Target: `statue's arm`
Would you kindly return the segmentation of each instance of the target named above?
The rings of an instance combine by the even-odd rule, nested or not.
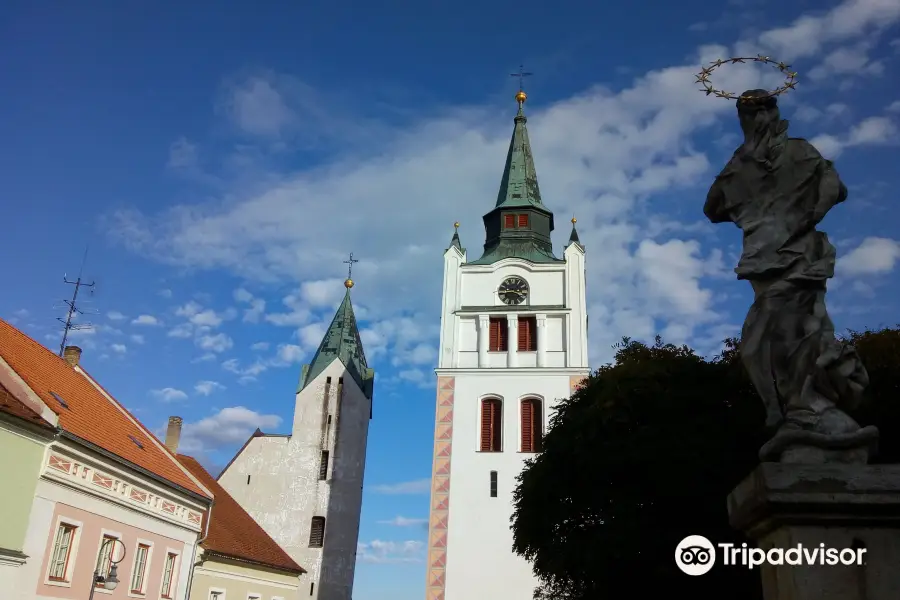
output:
[[[717,223],[730,222],[731,218],[722,184],[722,177],[720,176],[715,180],[708,193],[703,212],[710,222]]]
[[[819,177],[818,196],[813,216],[816,223],[820,222],[832,207],[845,201],[848,195],[848,191],[834,167],[833,162],[824,158],[812,144],[806,142],[807,152],[811,153],[817,162],[817,169]]]

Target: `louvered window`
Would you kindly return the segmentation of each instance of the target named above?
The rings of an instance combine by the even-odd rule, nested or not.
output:
[[[542,433],[542,426],[543,419],[542,412],[542,403],[539,399],[530,398],[522,401],[521,406],[521,452],[541,452]]]
[[[521,214],[519,215],[518,216],[518,227],[521,228],[527,228],[528,226],[528,220],[529,218],[527,214]]]
[[[310,548],[322,548],[324,543],[325,523],[325,517],[317,516],[312,518],[309,545]]]
[[[516,220],[516,215],[512,214],[505,214],[504,217],[504,229],[511,229],[515,228]]]
[[[490,471],[490,497],[497,497],[497,471]]]
[[[506,317],[495,318],[497,317],[490,318],[489,335],[489,351],[495,352],[502,351],[507,351],[508,347],[508,327]]]
[[[320,459],[319,480],[326,480],[328,472],[329,451],[322,451]]]
[[[527,352],[531,352],[536,351],[537,347],[536,317],[520,317],[518,320],[518,351]]]
[[[481,441],[480,450],[486,452],[500,452],[502,448],[502,404],[500,400],[495,398],[482,399],[481,414]]]

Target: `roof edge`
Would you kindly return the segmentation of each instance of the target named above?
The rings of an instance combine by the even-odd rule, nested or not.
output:
[[[292,569],[261,561],[249,559],[242,557],[208,549],[203,548],[204,556],[209,555],[215,557],[219,557],[238,562],[262,566],[278,571],[286,573],[302,575],[307,573],[306,569],[297,564],[297,569]]]
[[[148,438],[153,443],[168,457],[170,461],[188,477],[201,491],[205,492],[210,500],[214,499],[214,494],[209,490],[191,473],[179,462],[171,452],[142,422],[137,419],[94,379],[88,372],[79,365],[73,369],[86,378],[88,382],[92,385],[127,418],[133,422]],[[177,488],[190,492],[184,488],[173,482],[169,483]],[[161,476],[154,474],[156,477],[168,482],[168,480]],[[114,456],[119,456],[114,454],[110,452]],[[120,460],[126,460],[119,457]]]
[[[234,462],[247,447],[254,438],[263,437],[266,435],[258,428],[257,428],[235,454],[220,472],[219,475],[214,478],[217,483]]]

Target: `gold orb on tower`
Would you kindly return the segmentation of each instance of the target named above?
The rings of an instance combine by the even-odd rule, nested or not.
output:
[[[525,102],[527,100],[527,96],[525,92],[523,90],[519,90],[515,96],[516,101],[521,104]]]
[[[348,278],[344,283],[345,287],[348,289],[352,288],[354,285],[354,283],[352,279]]]

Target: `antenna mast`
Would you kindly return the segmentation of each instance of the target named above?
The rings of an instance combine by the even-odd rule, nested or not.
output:
[[[82,315],[84,314],[76,305],[78,294],[82,287],[90,288],[92,292],[96,282],[87,283],[82,280],[82,273],[88,250],[86,247],[79,275],[75,281],[70,281],[64,274],[64,283],[74,285],[74,291],[71,300],[63,300],[68,307],[67,316],[65,320],[61,317],[56,319],[64,324],[64,331],[59,351],[59,357],[63,356],[68,336],[70,331],[76,331],[90,328],[92,325],[88,323],[80,324],[74,324],[73,320],[77,314]]]

